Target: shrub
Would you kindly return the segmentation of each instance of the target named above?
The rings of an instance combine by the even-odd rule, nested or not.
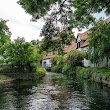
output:
[[[59,56],[54,56],[56,57],[51,58],[50,62],[51,62],[52,67],[57,65],[58,57]]]
[[[61,72],[59,67],[57,66],[53,66],[52,68],[51,66],[51,71],[56,73],[60,73]]]
[[[51,71],[61,73],[62,71],[62,69],[64,65],[64,57],[60,55],[58,56],[56,56],[51,59],[51,65],[52,63]]]
[[[66,65],[64,65],[62,69],[62,73],[64,74],[68,74],[70,70],[70,66]]]
[[[46,72],[46,69],[44,68],[38,68],[37,67],[36,72],[39,78],[43,78],[41,77],[45,76]]]
[[[67,64],[71,66],[71,68],[75,67],[76,66],[82,66],[82,61],[85,56],[85,55],[82,51],[76,50],[72,51],[71,52],[67,54],[66,60]]]

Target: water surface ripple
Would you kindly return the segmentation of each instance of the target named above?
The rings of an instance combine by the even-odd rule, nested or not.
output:
[[[110,89],[103,87],[100,85],[96,83],[91,83],[85,80],[76,78],[70,78],[61,74],[49,73],[47,73],[45,77],[44,77],[42,81],[16,81],[12,83],[8,84],[0,84],[0,110],[110,110]]]

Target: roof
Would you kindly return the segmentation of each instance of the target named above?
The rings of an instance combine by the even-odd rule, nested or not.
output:
[[[50,55],[48,56],[47,56],[42,60],[46,59],[50,59],[56,56],[57,55]]]
[[[78,33],[78,35],[79,35],[81,40],[86,40],[88,35],[88,31],[87,31],[83,33]]]
[[[109,23],[110,21],[110,17],[109,17],[103,21],[105,21],[105,22]]]
[[[74,39],[70,45],[65,47],[65,49],[64,49],[66,53],[72,51],[70,50],[75,50],[77,47],[76,39],[75,41]]]
[[[89,44],[87,40],[80,46],[82,48],[88,46]]]

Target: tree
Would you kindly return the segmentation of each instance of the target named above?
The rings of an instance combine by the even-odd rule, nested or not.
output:
[[[89,26],[90,25],[94,25],[96,21],[96,20],[93,15],[96,13],[101,13],[99,12],[104,11],[107,15],[110,14],[110,2],[109,0],[103,1],[105,0],[48,0],[50,1],[46,0],[19,0],[19,2],[18,2],[26,12],[32,15],[33,19],[33,21],[36,21],[37,19],[44,18],[44,19],[46,22],[43,28],[41,33],[44,33],[42,34],[44,37],[44,45],[42,45],[42,48],[49,50],[49,48],[54,49],[55,51],[55,49],[59,50],[59,54],[62,54],[63,48],[66,42],[62,42],[64,40],[59,41],[59,39],[54,40],[50,40],[56,37],[52,35],[57,35],[57,37],[61,36],[62,33],[65,33],[65,30],[68,31],[72,30],[73,27],[78,28],[84,28]],[[67,36],[64,36],[63,39],[66,39],[65,41],[67,41]],[[57,33],[56,31],[57,28]]]
[[[9,30],[8,26],[6,24],[7,21],[6,21],[2,19],[0,19],[0,63],[3,63],[4,57],[3,59],[3,55],[6,49],[6,46],[10,43],[11,39],[10,41],[11,32]]]
[[[0,55],[2,55],[3,51],[4,51],[3,46],[10,42],[11,31],[10,33],[8,26],[6,24],[7,21],[1,19],[0,22]]]
[[[19,2],[18,3],[24,8],[26,12],[32,15],[34,20],[38,19],[43,17],[52,19],[52,21],[60,21],[62,23],[67,25],[68,24],[72,26],[72,25],[76,26],[80,28],[82,27],[82,28],[86,26],[87,28],[87,26],[95,21],[95,18],[93,16],[94,13],[98,13],[102,11],[102,10],[107,14],[109,15],[110,13],[110,2],[109,0],[103,1],[105,0],[48,0],[50,1],[46,0],[19,0]]]
[[[70,28],[63,30],[62,30],[59,28],[55,26],[53,22],[49,20],[48,22],[47,20],[41,32],[41,36],[45,36],[44,37],[42,44],[42,50],[49,51],[54,51],[52,52],[57,51],[58,51],[59,56],[60,55],[64,54],[63,48],[64,50],[65,45],[70,45],[71,42],[74,38],[74,36],[71,30],[68,29]]]
[[[110,57],[110,24],[107,23],[103,21],[99,21],[94,27],[89,30],[89,37],[88,42],[89,40],[89,46],[91,57],[91,61],[97,64],[105,58],[107,59],[107,67],[108,65],[108,60]]]
[[[18,37],[15,41],[10,43],[7,47],[7,50],[5,51],[3,55],[5,63],[7,63],[13,66],[13,67],[17,67],[19,70],[24,71],[25,68],[31,71],[35,71],[36,67],[38,66],[40,61],[42,57],[41,53],[40,55],[37,48],[36,50],[36,46],[35,48],[31,43],[27,42],[26,43],[24,38],[20,38]]]

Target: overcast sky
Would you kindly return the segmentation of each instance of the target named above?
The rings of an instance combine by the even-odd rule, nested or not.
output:
[[[30,41],[34,39],[37,40],[37,39],[41,40],[43,38],[39,37],[39,35],[41,30],[43,25],[44,25],[44,22],[41,20],[40,20],[37,22],[30,22],[31,17],[32,18],[28,13],[27,15],[23,9],[22,9],[20,5],[17,4],[17,1],[19,0],[0,0],[0,18],[7,20],[10,20],[7,22],[8,28],[9,26],[11,33],[12,31],[12,36],[11,38],[12,40],[17,38],[19,35],[19,37],[23,37],[27,40],[25,41]],[[96,17],[98,18],[102,16],[105,17],[105,16],[104,12],[103,12],[99,14],[95,14],[95,18]],[[76,31],[77,31],[77,29],[73,30]],[[85,29],[84,30],[85,32]]]
[[[11,33],[12,31],[12,36],[11,38],[12,40],[17,38],[18,36],[21,37],[25,37],[26,41],[30,41],[34,39],[36,40],[38,39],[42,39],[41,37],[39,38],[40,31],[44,23],[42,20],[40,20],[37,22],[30,22],[30,20],[32,17],[28,14],[25,13],[25,12],[17,3],[18,0],[0,0],[0,18],[7,20],[10,20],[7,22],[8,28],[9,26]]]

